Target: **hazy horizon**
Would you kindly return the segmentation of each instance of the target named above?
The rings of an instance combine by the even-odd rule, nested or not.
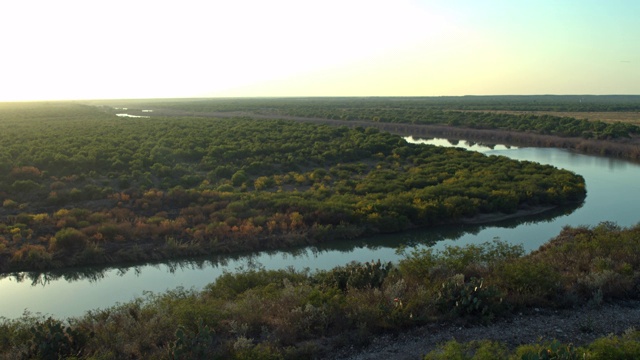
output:
[[[640,95],[640,32],[640,1],[484,1],[352,1],[298,2],[290,0],[260,1],[186,1],[88,2],[64,0],[52,3],[43,1],[6,3],[1,5],[4,58],[0,62],[0,101],[122,99],[240,97],[395,97],[537,95]]]

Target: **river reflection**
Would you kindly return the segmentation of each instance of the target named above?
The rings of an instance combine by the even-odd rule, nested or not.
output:
[[[286,251],[264,251],[260,253],[271,257],[294,258],[305,257],[320,258],[326,254],[339,253],[352,253],[358,249],[374,251],[381,249],[411,248],[421,246],[433,247],[440,241],[444,239],[455,241],[466,235],[476,235],[488,228],[514,229],[518,226],[546,222],[553,222],[557,217],[569,214],[582,206],[582,203],[548,210],[542,213],[507,219],[483,224],[466,224],[451,226],[441,226],[434,228],[412,230],[397,234],[385,234],[367,238],[363,238],[290,249]],[[46,286],[61,280],[69,282],[79,281],[92,283],[101,281],[110,276],[123,277],[132,275],[138,277],[146,270],[152,269],[164,271],[170,274],[188,271],[200,271],[210,268],[228,268],[230,263],[243,264],[245,268],[262,267],[259,256],[254,253],[246,254],[230,254],[164,261],[155,263],[125,264],[119,267],[110,266],[106,267],[84,267],[57,271],[37,272],[14,272],[0,275],[0,279],[11,278],[17,282],[28,282],[33,286]],[[315,269],[329,269],[323,266]]]
[[[588,192],[585,202],[581,205],[554,209],[540,214],[506,220],[491,224],[448,226],[355,240],[294,249],[287,251],[267,251],[258,253],[196,258],[158,263],[138,264],[104,268],[80,268],[69,271],[40,273],[36,272],[5,274],[0,280],[0,316],[17,319],[25,309],[59,317],[78,316],[91,309],[110,307],[119,302],[127,302],[148,292],[159,293],[179,287],[201,289],[225,272],[230,272],[251,268],[280,269],[290,267],[298,269],[328,269],[354,261],[367,261],[380,259],[384,262],[399,260],[402,256],[395,251],[400,247],[413,248],[428,246],[440,249],[448,245],[465,245],[491,241],[496,238],[523,246],[526,251],[533,251],[556,235],[566,226],[595,225],[603,221],[612,221],[624,227],[638,224],[637,206],[640,202],[640,165],[620,160],[584,155],[554,148],[510,148],[506,146],[440,139],[425,140],[408,137],[409,142],[433,143],[442,146],[468,147],[488,155],[501,155],[520,160],[528,160],[549,164],[578,173],[585,178]]]

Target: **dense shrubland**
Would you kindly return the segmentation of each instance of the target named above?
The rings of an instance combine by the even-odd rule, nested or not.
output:
[[[426,249],[409,251],[397,265],[375,261],[349,264],[326,271],[248,269],[242,272],[225,274],[201,291],[178,289],[162,294],[150,294],[133,302],[90,312],[81,317],[67,320],[50,319],[28,314],[19,319],[0,321],[0,351],[6,358],[35,357],[46,358],[45,354],[94,359],[148,358],[198,358],[204,354],[209,358],[269,359],[322,357],[342,345],[365,344],[373,334],[400,331],[406,328],[435,322],[484,323],[535,307],[562,308],[589,303],[593,306],[616,299],[638,299],[640,278],[640,227],[620,228],[610,222],[593,227],[565,228],[558,236],[534,253],[524,255],[523,248],[498,241],[461,247],[453,245],[441,251]],[[480,342],[468,344],[449,343],[426,358],[443,358],[461,352],[470,358],[493,350],[493,358],[507,358],[512,350],[519,356],[528,352],[578,350],[559,343],[531,345],[514,350],[496,343]],[[637,332],[618,337],[601,339],[579,351],[598,354],[609,348],[637,355]]]
[[[338,127],[273,120],[190,118],[119,118],[88,106],[63,103],[45,104],[1,104],[0,139],[4,147],[0,155],[0,270],[45,269],[74,265],[137,261],[194,255],[286,247],[457,222],[481,213],[512,213],[524,207],[549,206],[580,202],[585,196],[584,180],[578,175],[551,167],[459,150],[409,144],[399,137],[373,129]]]

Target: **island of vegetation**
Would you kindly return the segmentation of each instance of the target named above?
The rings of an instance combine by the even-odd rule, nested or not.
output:
[[[0,269],[4,271],[59,268],[65,266],[163,259],[180,256],[281,248],[461,221],[486,213],[513,213],[519,210],[581,202],[586,193],[583,178],[575,173],[531,162],[518,162],[505,157],[487,156],[459,149],[409,144],[400,137],[371,128],[336,127],[280,120],[188,118],[121,118],[84,105],[60,103],[52,104],[3,105],[0,138],[4,146],[0,161]]]

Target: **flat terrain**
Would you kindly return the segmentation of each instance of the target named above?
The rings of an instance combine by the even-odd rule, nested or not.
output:
[[[423,355],[435,349],[439,345],[451,340],[461,342],[488,339],[506,344],[509,348],[513,349],[520,345],[555,340],[576,346],[583,346],[599,338],[611,335],[620,335],[627,331],[637,329],[640,324],[640,301],[628,301],[597,306],[586,305],[578,308],[562,310],[534,309],[529,312],[485,326],[462,326],[454,324],[434,324],[410,330],[397,335],[387,335],[375,337],[367,347],[360,349],[347,347],[335,353],[332,359],[367,360],[408,359],[418,359]]]
[[[607,123],[622,122],[640,126],[640,112],[571,112],[549,111],[521,111],[499,110],[463,110],[466,112],[485,112],[520,115],[527,114],[539,116],[545,115],[563,117],[569,117],[578,119],[582,119],[594,121],[602,121]]]

